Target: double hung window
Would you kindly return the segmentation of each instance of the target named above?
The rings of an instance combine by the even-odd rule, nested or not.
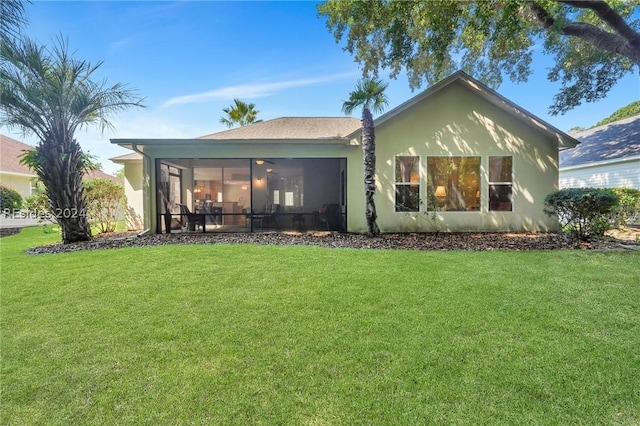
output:
[[[397,156],[395,159],[395,212],[420,212],[420,188],[419,157],[415,156]]]
[[[489,211],[513,211],[513,206],[512,200],[513,192],[513,157],[507,156],[489,156]]]

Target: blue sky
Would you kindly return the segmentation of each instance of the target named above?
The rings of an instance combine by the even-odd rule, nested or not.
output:
[[[223,111],[236,98],[255,103],[261,120],[285,116],[343,116],[341,106],[360,75],[357,64],[327,30],[323,19],[317,16],[316,2],[224,2],[202,1],[187,2],[117,1],[36,1],[26,7],[29,20],[25,33],[44,44],[50,44],[59,35],[66,37],[77,58],[92,62],[105,61],[95,76],[110,83],[123,82],[138,90],[148,108],[124,111],[112,119],[116,129],[102,134],[96,129],[81,130],[75,135],[85,150],[98,157],[105,171],[113,173],[118,169],[108,158],[127,153],[125,149],[110,144],[109,138],[180,138],[195,137],[226,129],[219,121]],[[548,82],[546,76],[551,59],[537,55],[532,66],[534,72],[528,83],[516,85],[506,82],[497,90],[505,97],[562,130],[577,126],[588,127],[623,106],[640,98],[640,78],[630,75],[621,80],[604,100],[594,104],[586,104],[562,116],[551,116],[546,113],[559,86]],[[389,110],[413,96],[405,76],[401,75],[395,80],[389,80]],[[3,133],[31,144],[36,140],[1,127]]]

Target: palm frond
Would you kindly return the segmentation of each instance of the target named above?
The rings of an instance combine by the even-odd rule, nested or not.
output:
[[[388,84],[377,78],[365,78],[358,81],[354,90],[349,95],[349,99],[343,103],[342,109],[345,113],[350,115],[356,108],[361,107],[364,109],[368,109],[378,113],[382,112],[388,103],[388,98],[384,92],[388,86]]]

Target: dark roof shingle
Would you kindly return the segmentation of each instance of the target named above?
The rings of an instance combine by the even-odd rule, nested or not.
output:
[[[359,119],[348,117],[282,117],[275,119],[259,122],[233,129],[223,131],[200,137],[199,139],[216,140],[257,140],[261,139],[270,140],[292,140],[329,139],[344,138],[362,127]]]
[[[566,167],[618,159],[640,155],[640,114],[625,119],[590,129],[572,133],[572,136],[581,142],[577,147],[560,152],[560,167]]]

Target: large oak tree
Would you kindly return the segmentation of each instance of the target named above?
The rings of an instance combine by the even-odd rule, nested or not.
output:
[[[408,1],[370,0],[329,0],[319,6],[319,14],[327,18],[327,26],[338,41],[345,39],[345,48],[362,67],[366,76],[388,68],[393,78],[406,69],[411,88],[434,83],[458,69],[462,69],[494,88],[500,84],[505,76],[515,82],[525,82],[531,73],[532,52],[539,47],[547,54],[555,56],[555,65],[549,70],[548,79],[562,83],[550,109],[551,114],[563,113],[585,102],[591,102],[603,98],[617,81],[640,64],[639,0],[581,1],[551,0],[503,0],[481,1],[444,0]]]

